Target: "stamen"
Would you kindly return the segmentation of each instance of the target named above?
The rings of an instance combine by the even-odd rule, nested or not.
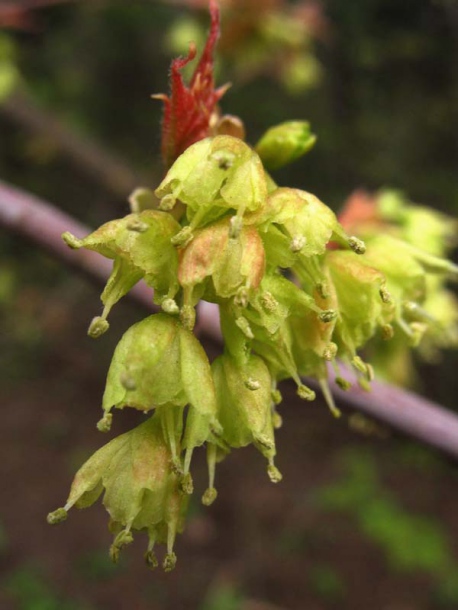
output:
[[[352,386],[352,384],[347,380],[339,376],[335,378],[335,383],[344,391],[348,391]]]
[[[329,387],[327,380],[323,379],[319,379],[319,383],[324,396],[326,402],[332,414],[337,418],[341,417],[341,411],[336,407],[334,399]]]
[[[105,433],[109,432],[111,428],[113,416],[111,413],[105,413],[105,415],[97,422],[96,426],[99,431]]]
[[[78,249],[82,247],[83,245],[83,241],[79,239],[75,236],[69,232],[65,232],[61,235],[63,240],[70,248],[74,249]]]
[[[175,247],[179,247],[184,248],[194,237],[191,226],[185,226],[175,235],[171,238],[171,242]]]
[[[169,315],[174,315],[178,314],[180,310],[175,300],[171,298],[167,298],[162,301],[161,306],[162,310],[166,313],[171,314]]]
[[[328,361],[332,361],[335,357],[337,353],[338,349],[338,347],[335,343],[331,342],[324,348],[323,353],[323,358]]]
[[[365,253],[366,251],[366,246],[364,242],[358,238],[354,236],[348,238],[348,244],[349,246],[356,254],[361,255]]]
[[[308,401],[314,401],[316,397],[316,393],[312,390],[306,386],[302,384],[299,384],[297,390],[297,395],[301,398]]]
[[[270,313],[274,312],[278,307],[278,302],[275,298],[270,292],[267,291],[262,294],[260,298],[261,304],[264,310]]]
[[[253,339],[254,335],[248,321],[245,317],[241,316],[237,318],[236,318],[235,322],[238,327],[242,332],[248,339]]]
[[[159,206],[158,206],[161,211],[169,211],[173,209],[176,204],[176,198],[174,194],[166,194],[160,201]]]
[[[88,329],[87,334],[93,338],[97,338],[104,334],[109,328],[109,324],[107,320],[102,317],[98,316],[93,318]]]
[[[207,443],[207,461],[209,481],[209,485],[207,489],[204,493],[202,497],[202,502],[205,506],[209,506],[216,500],[217,496],[217,491],[214,486],[215,478],[216,466],[217,446],[213,443]]]
[[[267,473],[272,483],[279,483],[282,479],[283,478],[281,473],[275,465],[274,466],[273,458],[272,458],[270,459],[269,460],[269,464],[267,469]]]
[[[52,512],[50,512],[47,516],[47,523],[51,525],[55,525],[60,523],[66,520],[68,516],[67,510],[63,507],[61,507]]]

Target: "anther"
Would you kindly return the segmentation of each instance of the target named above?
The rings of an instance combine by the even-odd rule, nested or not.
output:
[[[230,230],[229,234],[231,239],[235,239],[239,236],[243,226],[243,221],[242,217],[238,216],[233,216],[230,221]]]
[[[312,401],[315,400],[316,396],[315,392],[306,386],[302,384],[298,386],[297,391],[297,395],[301,398],[308,401]]]
[[[298,236],[293,237],[290,243],[290,249],[293,253],[297,253],[301,251],[305,245],[306,243],[306,239],[305,237],[301,235],[296,235]]]
[[[272,483],[279,483],[282,479],[283,478],[281,473],[276,466],[272,463],[270,464],[269,464],[267,469],[267,473]]]
[[[241,316],[237,318],[236,318],[235,322],[238,327],[242,332],[248,339],[253,339],[254,335],[248,321],[245,317]]]
[[[319,316],[320,321],[327,323],[334,321],[337,317],[337,313],[336,311],[332,309],[327,309],[329,310],[324,310],[320,312],[318,318]]]
[[[190,226],[185,226],[175,235],[171,239],[171,243],[176,247],[185,247],[194,237],[192,230]]]
[[[331,342],[330,343],[326,345],[325,349],[323,351],[323,358],[328,361],[332,361],[335,357],[337,353],[338,349],[338,347],[335,343]]]
[[[250,390],[253,391],[258,390],[261,386],[259,380],[250,377],[244,381],[244,385]]]
[[[82,240],[79,239],[69,232],[65,232],[62,234],[62,238],[67,245],[71,248],[73,249],[77,249],[81,248],[83,244]]]
[[[207,488],[203,495],[201,500],[203,505],[207,506],[210,506],[216,499],[218,494],[216,489],[214,487],[210,487],[208,488]]]
[[[273,389],[272,388],[271,393],[272,402],[276,405],[280,404],[282,401],[282,396],[279,390],[277,389]]]
[[[161,306],[162,310],[166,313],[170,314],[171,315],[175,315],[179,313],[179,308],[175,300],[171,298],[167,298],[162,301]]]
[[[366,246],[364,242],[358,238],[354,236],[353,236],[348,239],[348,244],[349,246],[356,254],[361,255],[365,253],[366,251]]]
[[[109,328],[109,324],[107,320],[99,316],[94,317],[89,326],[87,333],[91,338],[98,338],[104,334]]]
[[[170,194],[166,194],[161,200],[158,206],[160,210],[164,211],[168,211],[172,210],[176,203],[176,199],[174,195]]]
[[[187,495],[192,495],[192,494],[194,490],[193,486],[193,482],[191,474],[188,472],[181,477],[179,484],[179,488],[181,492]]]
[[[348,391],[352,386],[352,384],[347,380],[341,377],[336,377],[335,379],[335,383],[344,391]]]
[[[153,550],[147,550],[144,556],[147,567],[152,570],[158,567],[158,561],[156,556]]]
[[[165,557],[162,565],[165,572],[169,572],[173,570],[175,568],[177,560],[176,554],[173,551],[172,553],[168,553]]]
[[[386,324],[381,327],[382,338],[384,340],[389,340],[393,338],[394,334],[394,329],[392,325],[390,324]]]
[[[381,299],[384,303],[391,303],[392,301],[392,297],[390,293],[386,288],[385,286],[381,286],[379,292]]]
[[[47,516],[47,523],[51,525],[55,525],[60,523],[66,520],[68,516],[66,509],[62,507],[55,510],[56,511],[50,512]]]
[[[97,422],[96,426],[99,431],[105,433],[109,432],[111,428],[113,416],[111,413],[107,413]]]
[[[269,292],[264,292],[260,298],[261,304],[264,310],[270,313],[274,312],[277,308],[278,306],[278,302],[273,295]]]
[[[147,231],[149,227],[150,226],[146,223],[145,223],[138,219],[137,219],[130,221],[128,225],[127,224],[127,229],[134,232],[143,233]]]

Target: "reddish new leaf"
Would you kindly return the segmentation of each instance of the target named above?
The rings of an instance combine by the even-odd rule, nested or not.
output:
[[[184,58],[177,58],[172,62],[170,78],[171,88],[170,97],[163,94],[154,97],[164,102],[161,151],[166,168],[170,167],[177,157],[181,154],[192,144],[208,136],[210,131],[210,122],[218,102],[226,91],[227,85],[215,90],[213,71],[213,57],[215,46],[219,36],[220,28],[219,10],[215,0],[210,0],[211,27],[203,53],[191,79],[189,87],[184,84],[181,74],[181,69],[196,57],[196,48],[194,44],[190,45],[188,56]]]

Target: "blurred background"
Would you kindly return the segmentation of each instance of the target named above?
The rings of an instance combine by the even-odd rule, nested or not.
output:
[[[97,342],[86,337],[87,322],[100,311],[99,288],[41,251],[38,247],[0,228],[0,367],[1,385],[0,468],[3,490],[0,505],[0,607],[22,610],[182,609],[211,610],[362,609],[399,610],[453,609],[458,607],[458,479],[456,465],[440,455],[377,424],[348,413],[337,423],[319,400],[309,406],[297,401],[293,388],[285,384],[281,411],[285,422],[278,435],[278,465],[285,479],[278,487],[268,483],[262,459],[253,449],[238,450],[217,468],[218,501],[208,510],[193,501],[187,531],[177,540],[178,566],[173,574],[151,573],[143,566],[141,534],[116,567],[108,561],[110,539],[102,506],[72,513],[66,525],[50,529],[45,520],[46,513],[63,503],[75,470],[104,440],[95,428],[106,373],[116,341],[145,312],[125,299],[113,311],[110,332]],[[223,111],[242,117],[252,144],[270,126],[288,119],[308,119],[319,139],[314,149],[301,161],[275,173],[279,184],[308,189],[337,212],[355,189],[395,188],[416,202],[458,216],[458,2],[454,0],[296,0],[221,0],[223,32],[217,66],[217,83],[233,82],[222,102]],[[205,0],[136,1],[96,0],[0,0],[0,178],[48,201],[92,227],[128,213],[127,196],[136,185],[156,187],[162,172],[159,152],[161,105],[149,95],[168,90],[167,76],[171,58],[186,53],[190,39],[202,47],[209,21]],[[449,351],[435,366],[419,363],[415,390],[456,411],[457,355]],[[129,429],[140,420],[133,413],[115,416],[114,434]],[[204,490],[205,465],[201,455],[195,474],[196,488]],[[205,341],[210,355],[218,353],[219,346]]]

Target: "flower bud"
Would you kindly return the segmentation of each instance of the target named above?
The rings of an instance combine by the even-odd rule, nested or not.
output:
[[[311,133],[309,123],[304,121],[289,121],[273,127],[267,130],[256,145],[255,150],[259,155],[265,167],[269,170],[275,170],[301,157],[311,149],[316,141],[316,136]]]

